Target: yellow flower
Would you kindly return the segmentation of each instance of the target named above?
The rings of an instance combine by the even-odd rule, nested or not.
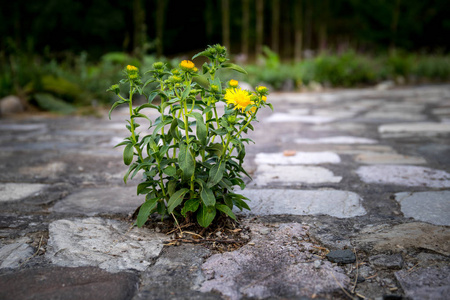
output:
[[[195,67],[194,63],[191,61],[187,60],[183,60],[180,64],[180,67],[184,70],[188,71],[194,69]]]
[[[138,70],[138,68],[132,65],[127,65],[126,70],[127,68],[127,72],[137,72]]]
[[[240,109],[243,113],[248,105],[253,105],[255,101],[251,101],[251,95],[246,91],[239,88],[240,89],[233,88],[229,88],[231,89],[227,89],[224,98],[227,102],[227,104],[232,104],[234,105],[234,109]]]
[[[231,79],[229,82],[229,86],[232,87],[237,87],[239,83],[238,82],[237,80]]]
[[[256,107],[252,107],[247,111],[247,115],[248,113],[250,115],[255,113],[257,108]]]
[[[137,79],[138,77],[138,68],[134,66],[130,65],[127,65],[126,70],[129,78],[132,79]]]
[[[267,97],[266,96],[262,96],[262,99],[265,103],[267,99]]]

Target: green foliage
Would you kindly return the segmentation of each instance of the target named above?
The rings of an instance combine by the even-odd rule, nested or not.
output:
[[[124,179],[133,178],[139,171],[143,171],[143,180],[137,187],[137,194],[146,194],[146,202],[140,207],[136,224],[141,227],[153,213],[173,215],[174,219],[195,217],[199,225],[207,228],[219,214],[236,220],[232,210],[234,206],[240,209],[249,209],[245,197],[234,192],[235,188],[245,189],[243,175],[248,175],[242,166],[245,155],[245,146],[250,140],[242,136],[249,130],[253,130],[252,122],[256,120],[257,111],[266,105],[268,91],[266,87],[258,86],[255,93],[236,87],[237,82],[223,83],[217,75],[218,70],[227,69],[247,73],[242,67],[228,62],[226,49],[219,45],[214,45],[193,57],[204,56],[209,59],[209,63],[205,63],[200,73],[192,61],[184,60],[175,68],[169,68],[167,63],[155,62],[150,70],[145,73],[149,76],[143,81],[136,66],[128,65],[125,70],[125,78],[108,89],[118,96],[110,111],[123,104],[128,105],[130,114],[127,127],[131,135],[117,146],[125,146],[123,160],[129,167]],[[146,97],[148,102],[133,108],[132,99],[136,92]],[[150,123],[150,128],[136,131],[139,126],[138,119],[146,118]],[[160,115],[155,119],[150,119],[143,113],[146,109],[156,110]],[[216,106],[217,102],[226,102],[224,113],[220,116]],[[128,97],[122,96],[121,89],[125,88]],[[152,103],[157,95],[160,101]]]

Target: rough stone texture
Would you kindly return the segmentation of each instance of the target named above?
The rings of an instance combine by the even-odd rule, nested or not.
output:
[[[41,192],[41,191],[48,186],[43,184],[19,183],[0,183],[0,203],[2,202],[15,201],[23,199],[37,194]]]
[[[403,258],[401,254],[395,254],[391,255],[379,254],[381,255],[377,255],[369,257],[369,261],[375,266],[380,267],[391,269],[401,269],[403,266]]]
[[[282,165],[315,164],[324,164],[329,163],[333,164],[340,163],[340,157],[336,153],[328,152],[296,152],[295,155],[290,156],[286,156],[281,153],[258,153],[255,159],[255,163],[260,164]]]
[[[145,200],[143,196],[136,196],[136,187],[132,186],[130,187],[114,187],[102,188],[84,189],[77,193],[72,194],[56,204],[53,208],[53,211],[66,213],[81,214],[89,216],[92,216],[103,213],[120,213],[129,214],[134,212],[136,208],[140,206]]]
[[[331,263],[325,261],[318,269],[314,267],[314,261],[306,255],[305,250],[312,249],[313,244],[300,240],[306,237],[307,229],[301,225],[293,223],[294,224],[282,224],[268,235],[258,233],[263,225],[256,224],[252,225],[253,237],[251,245],[246,245],[236,251],[213,255],[204,263],[202,268],[207,279],[201,286],[200,291],[207,292],[215,290],[219,292],[228,299],[240,299],[244,297],[262,299],[285,298],[298,298],[302,296],[310,296],[314,294],[337,292],[341,290],[339,283],[345,288],[350,282],[339,267],[333,267]]]
[[[162,249],[162,244],[163,240],[168,239],[166,235],[155,233],[143,228],[138,228],[134,227],[130,230],[131,224],[113,220],[98,218],[85,218],[87,219],[64,220],[60,220],[53,222],[49,225],[49,239],[47,248],[46,257],[59,266],[97,266],[103,269],[113,272],[126,269],[133,269],[143,271],[151,264],[151,260],[158,256]]]
[[[116,300],[122,300],[131,299],[135,293],[138,282],[138,278],[135,274],[126,272],[111,274],[97,268],[88,267],[70,268],[55,267],[53,268],[29,269],[10,274],[0,276],[0,299],[7,300],[27,299],[40,300],[56,299],[73,300],[83,299],[84,300],[97,300],[101,299]]]
[[[379,142],[377,140],[359,137],[345,136],[336,136],[334,137],[328,137],[313,139],[299,138],[295,139],[295,142],[301,144],[375,144]]]
[[[58,176],[67,169],[67,165],[65,163],[61,162],[53,162],[42,165],[30,167],[29,166],[25,167],[21,167],[18,172],[25,175],[32,175],[36,177],[44,177],[55,178]]]
[[[438,225],[450,226],[450,191],[435,191],[431,192],[418,192],[414,193],[410,192],[404,192],[395,194],[395,198],[401,206],[401,210],[405,217],[413,218],[416,220],[422,221]]]
[[[419,134],[442,133],[450,133],[450,123],[439,123],[423,122],[418,123],[410,123],[388,124],[384,124],[379,126],[378,130],[380,134],[393,133],[398,133]]]
[[[403,248],[412,249],[427,249],[445,255],[450,255],[450,228],[446,227],[430,225],[425,223],[415,222],[396,225],[391,227],[389,225],[382,228],[370,227],[362,231],[362,234],[355,238],[354,240],[359,246],[364,248],[368,251],[373,250],[380,252],[390,251],[399,252]]]
[[[346,264],[353,263],[356,261],[356,257],[354,253],[350,250],[332,250],[326,255],[327,259],[334,263],[339,263]]]
[[[395,273],[395,276],[408,298],[412,300],[444,300],[449,299],[450,291],[450,266],[444,266],[440,268],[433,267],[427,268],[416,268],[411,271],[406,270],[402,270]]]
[[[176,247],[165,247],[161,254],[153,266],[143,273],[142,278],[140,292],[132,299],[136,300],[145,299],[196,299],[200,300],[207,299],[222,299],[217,293],[204,293],[197,291],[204,280],[204,277],[201,268],[205,257],[210,256],[210,251],[205,247],[198,245],[191,245],[187,244]]]
[[[377,153],[365,152],[367,153],[362,153],[356,156],[355,157],[355,161],[359,163],[368,164],[389,164],[387,165],[398,164],[400,165],[405,164],[426,164],[426,160],[421,157],[408,156],[402,155],[395,153]]]
[[[242,194],[250,199],[249,205],[251,209],[250,214],[263,215],[290,214],[295,215],[318,215],[323,214],[341,218],[348,218],[367,214],[362,205],[362,198],[357,194],[349,191],[327,190],[317,190],[313,191],[307,190],[293,190],[285,189],[281,190],[275,189],[247,189],[242,191]]]
[[[411,113],[405,114],[405,112],[393,111],[390,112],[386,111],[372,111],[363,116],[365,117],[363,118],[372,119],[382,119],[391,120],[418,121],[422,121],[426,119],[426,116],[421,114]]]
[[[22,103],[20,99],[16,96],[11,95],[4,98],[0,99],[0,115],[19,113],[24,111],[24,108]]]
[[[362,180],[367,183],[400,185],[407,186],[421,186],[435,188],[441,188],[450,187],[450,174],[445,171],[422,167],[415,166],[393,165],[375,165],[371,166],[361,166],[356,172]]]
[[[33,248],[27,244],[21,243],[14,243],[3,246],[0,250],[0,268],[16,268],[23,262],[28,258],[33,255]]]
[[[320,116],[315,116],[295,115],[283,113],[274,113],[269,117],[265,119],[265,122],[275,123],[286,122],[296,122],[303,123],[320,124],[329,123],[335,121],[336,119],[332,117]]]
[[[257,168],[254,184],[258,186],[265,186],[271,183],[284,186],[295,185],[301,183],[308,183],[312,184],[325,183],[337,183],[342,180],[342,176],[335,176],[332,172],[325,168],[312,166],[299,166],[259,165]]]

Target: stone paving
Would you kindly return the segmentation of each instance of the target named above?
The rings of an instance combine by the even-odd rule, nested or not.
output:
[[[336,91],[323,93],[275,93],[269,98],[276,111],[264,110],[250,137],[257,143],[248,146],[245,166],[253,178],[242,193],[251,199],[251,212],[241,213],[244,225],[252,230],[249,243],[231,253],[215,254],[200,245],[163,246],[163,241],[169,238],[156,230],[132,228],[125,220],[143,200],[135,195],[136,177],[124,186],[122,178],[126,170],[122,163],[122,149],[112,148],[127,135],[124,123],[128,111],[119,109],[114,112],[112,119],[87,117],[62,117],[47,115],[13,115],[0,119],[0,299],[351,299],[448,299],[450,290],[450,85],[400,88],[384,91],[369,89]],[[352,259],[335,260],[344,254]]]

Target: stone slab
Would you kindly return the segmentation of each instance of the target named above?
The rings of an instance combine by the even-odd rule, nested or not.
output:
[[[162,242],[167,239],[166,235],[156,233],[144,228],[131,227],[132,224],[113,220],[98,218],[85,218],[87,219],[61,220],[55,221],[49,224],[49,239],[45,256],[54,263],[59,266],[79,267],[80,266],[92,266],[99,267],[108,271],[113,272],[128,269],[133,269],[142,271],[151,265],[151,260],[159,255],[163,247]]]
[[[364,118],[369,119],[393,120],[406,121],[421,121],[426,119],[426,116],[421,114],[411,113],[412,112],[407,113],[399,111],[371,111],[364,115]]]
[[[16,201],[32,196],[36,195],[43,191],[48,185],[43,184],[25,183],[0,183],[0,203],[3,202]]]
[[[250,199],[248,203],[251,209],[249,213],[257,215],[277,215],[281,214],[298,215],[327,215],[339,218],[348,218],[365,215],[366,211],[362,205],[362,199],[358,194],[349,191],[331,190],[316,190],[264,189],[246,189],[240,192],[240,193]]]
[[[401,270],[395,273],[395,277],[400,284],[408,299],[415,300],[422,300],[426,299],[433,300],[444,300],[449,299],[450,291],[450,266],[441,266],[443,267],[416,268],[412,270]]]
[[[62,162],[54,161],[56,162],[51,162],[46,164],[35,166],[28,166],[19,168],[19,173],[29,176],[42,177],[48,177],[53,178],[57,177],[60,173],[64,172],[67,168],[67,164],[63,162]]]
[[[315,164],[321,164],[332,163],[330,164],[340,163],[340,157],[336,153],[330,152],[296,152],[295,155],[290,156],[286,156],[281,153],[258,153],[255,159],[255,163],[259,164],[282,165],[292,165]]]
[[[450,226],[450,191],[432,191],[428,192],[417,192],[413,193],[409,192],[404,192],[395,194],[395,199],[401,206],[401,210],[405,217],[412,218],[416,220],[430,223],[436,225]]]
[[[408,123],[388,124],[384,124],[379,126],[378,131],[380,134],[397,133],[423,134],[432,133],[450,133],[450,124],[446,123],[418,122],[420,123]]]
[[[257,186],[265,186],[271,184],[286,186],[305,183],[310,184],[333,183],[338,183],[342,180],[342,176],[336,176],[329,170],[323,167],[311,166],[307,166],[265,165],[258,165],[255,177],[253,184]]]
[[[336,120],[336,118],[324,116],[314,116],[296,115],[285,113],[274,113],[263,121],[271,123],[290,122],[294,122],[312,124],[321,124],[328,123],[332,122]]]
[[[400,252],[403,248],[412,249],[426,249],[449,256],[450,254],[450,228],[419,222],[412,223],[408,223],[392,226],[384,226],[380,228],[376,227],[371,227],[363,229],[360,235],[353,240],[361,247],[369,251],[375,250],[381,252]]]
[[[377,140],[359,137],[347,136],[336,136],[334,137],[326,137],[314,139],[310,139],[302,138],[295,139],[295,142],[301,144],[377,144],[378,142]]]
[[[367,183],[383,184],[409,186],[417,186],[435,188],[443,188],[450,187],[450,174],[445,171],[422,167],[415,166],[393,165],[374,165],[370,166],[363,166],[357,169],[356,173],[357,173],[361,180]]]
[[[56,299],[73,300],[83,299],[84,300],[97,300],[101,299],[116,300],[120,300],[131,299],[135,293],[139,280],[138,276],[134,273],[124,272],[112,274],[97,268],[87,267],[69,268],[55,267],[51,268],[47,267],[46,268],[30,269],[22,270],[18,272],[0,276],[0,299],[7,300],[27,299],[40,300]]]
[[[308,232],[306,227],[296,223],[290,224],[281,224],[275,229],[258,224],[251,224],[252,236],[252,242],[235,251],[212,255],[202,266],[203,271],[207,279],[201,286],[200,291],[205,292],[216,291],[222,294],[224,298],[233,300],[238,299],[298,299],[303,296],[308,297],[314,294],[329,293],[340,293],[342,287],[347,287],[350,283],[348,278],[339,267],[333,265],[327,261],[323,261],[317,269],[314,265],[314,259],[307,255],[307,251],[315,245],[304,240]],[[270,234],[261,234],[262,229]]]
[[[145,199],[143,196],[136,196],[136,187],[130,187],[116,187],[98,188],[84,189],[78,192],[72,194],[55,204],[51,211],[57,212],[77,214],[81,214],[89,216],[94,216],[100,214],[126,214],[133,213],[137,207],[143,203]]]
[[[0,250],[0,268],[16,268],[28,258],[33,255],[33,248],[27,244],[23,243],[14,243],[3,246]]]
[[[421,157],[409,156],[399,154],[395,153],[380,153],[366,152],[355,156],[355,161],[359,163],[366,164],[386,164],[390,165],[394,164],[398,164],[402,165],[403,164],[407,165],[412,164],[425,164],[427,163],[425,159]]]

